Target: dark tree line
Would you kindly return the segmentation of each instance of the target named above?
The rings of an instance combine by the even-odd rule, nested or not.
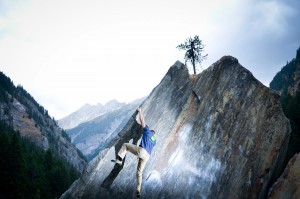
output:
[[[14,94],[15,88],[13,84],[13,83],[10,78],[6,76],[1,72],[0,73],[0,102],[4,102],[8,103],[9,102],[9,98],[7,94],[7,92],[13,96]]]
[[[295,81],[293,77],[296,69],[297,64],[296,59],[291,60],[293,61],[287,62],[286,66],[283,67],[280,72],[278,72],[271,82],[270,84],[270,88],[275,89],[273,90],[281,91],[282,95],[284,95],[284,96],[288,94],[288,89],[290,85],[294,85],[295,83]]]
[[[292,96],[290,92],[289,93],[289,88],[294,87],[300,79],[300,49],[299,47],[296,54],[296,58],[286,64],[276,75],[273,79],[270,84],[270,88],[281,92],[281,102],[285,116],[289,119],[292,131],[291,134],[288,147],[287,156],[285,162],[287,163],[292,156],[296,153],[300,153],[300,93],[299,89],[295,94],[294,92]]]
[[[283,109],[284,112],[287,118],[289,119],[292,131],[290,137],[287,154],[286,160],[286,164],[287,163],[289,159],[293,157],[293,155],[300,152],[300,92],[296,92],[298,93],[294,96],[288,95],[282,97],[281,102]]]
[[[40,198],[51,199],[60,197],[67,189],[79,176],[79,174],[74,167],[58,158],[53,154],[51,150],[44,151],[27,141],[21,138],[19,134],[8,127],[1,121],[0,128],[0,198],[17,198],[21,199],[30,198],[36,199]]]

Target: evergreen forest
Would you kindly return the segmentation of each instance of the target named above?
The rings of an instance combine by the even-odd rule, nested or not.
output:
[[[287,154],[285,161],[286,165],[290,158],[292,158],[295,154],[300,152],[300,89],[298,84],[300,80],[300,49],[299,47],[296,53],[296,58],[286,64],[276,75],[273,79],[270,84],[270,88],[280,92],[281,94],[281,102],[282,106],[285,116],[289,119],[292,131],[289,142]],[[297,88],[293,90],[297,91],[294,93],[289,92],[290,88],[294,88],[293,87]]]
[[[286,160],[286,164],[288,162],[290,158],[292,158],[295,154],[300,152],[300,92],[296,92],[298,93],[294,96],[288,95],[284,96],[281,98],[281,102],[283,109],[284,112],[287,118],[289,119],[292,131],[290,137],[287,154]]]
[[[50,199],[59,198],[79,176],[79,173],[68,163],[56,157],[51,150],[44,151],[25,139],[21,138],[20,134],[9,127],[5,124],[1,122],[0,127],[0,198],[10,199],[14,198],[23,199],[28,198],[37,199],[41,198],[46,199]]]

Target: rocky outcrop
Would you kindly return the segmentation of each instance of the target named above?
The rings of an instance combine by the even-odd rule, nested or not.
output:
[[[295,154],[294,156],[289,162],[282,175],[272,187],[269,193],[268,199],[272,199],[287,199],[285,198],[292,199],[299,199],[300,197],[300,154]]]
[[[49,142],[47,136],[44,135],[38,127],[38,126],[35,121],[31,118],[29,118],[29,116],[27,112],[26,107],[22,104],[16,99],[13,99],[13,102],[11,103],[10,110],[11,115],[12,119],[12,127],[13,125],[14,130],[19,131],[22,137],[27,139],[34,143],[35,143],[35,145],[45,150],[49,149]]]
[[[227,56],[218,61],[198,75],[189,75],[187,68],[181,62],[176,62],[169,70],[158,86],[151,93],[141,106],[147,123],[151,129],[155,129],[158,134],[157,144],[152,153],[143,173],[142,198],[264,198],[272,180],[278,176],[282,168],[290,133],[290,126],[282,111],[278,95],[255,79],[251,73],[239,64],[237,59]],[[101,152],[88,166],[84,173],[61,198],[133,198],[135,195],[137,159],[129,152],[125,159],[124,167],[119,167],[111,162],[124,142],[139,143],[141,135],[141,127],[137,122],[137,115],[133,116],[119,134],[117,138],[110,142],[110,146]]]

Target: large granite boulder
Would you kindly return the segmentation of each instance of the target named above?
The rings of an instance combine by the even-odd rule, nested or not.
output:
[[[295,154],[294,156],[289,162],[282,175],[272,187],[270,190],[269,194],[268,199],[299,199],[300,197],[300,154]]]
[[[281,173],[290,133],[290,125],[283,113],[279,99],[279,95],[256,80],[250,72],[239,64],[236,58],[225,56],[198,75],[189,75],[187,68],[181,63],[177,61],[169,70],[158,86],[151,93],[141,106],[148,126],[158,132],[157,144],[152,153],[143,173],[142,198],[265,198],[270,185]],[[109,147],[100,153],[89,165],[84,173],[61,198],[135,198],[137,158],[130,153],[126,156],[124,167],[114,165],[111,161],[124,142],[139,143],[142,131],[140,126],[137,122],[137,117],[135,113],[117,137],[112,141]]]

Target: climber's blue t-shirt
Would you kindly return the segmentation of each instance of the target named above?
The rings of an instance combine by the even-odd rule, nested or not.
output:
[[[156,139],[155,134],[151,131],[150,131],[148,126],[147,125],[143,128],[143,132],[142,139],[140,145],[140,147],[144,148],[150,155],[151,153],[151,152],[156,143]]]

